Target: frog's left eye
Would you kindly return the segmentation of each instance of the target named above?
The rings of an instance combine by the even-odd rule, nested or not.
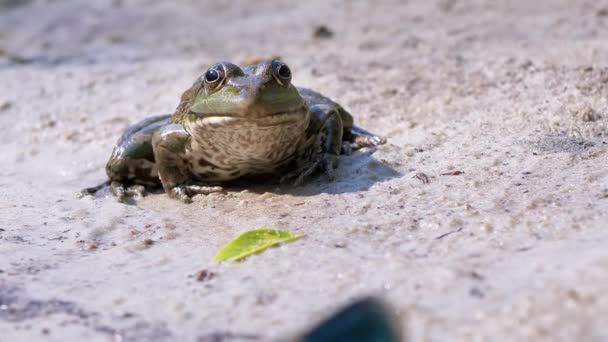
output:
[[[215,65],[207,70],[203,76],[205,85],[208,90],[218,90],[222,86],[224,82],[225,74],[223,67],[220,65]]]
[[[290,83],[292,75],[290,68],[284,63],[280,61],[276,60],[272,62],[272,64],[273,74],[278,83],[284,86],[286,86]]]

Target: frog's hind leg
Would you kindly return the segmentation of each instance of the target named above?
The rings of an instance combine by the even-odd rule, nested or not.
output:
[[[311,124],[307,133],[309,137],[305,150],[297,161],[297,166],[295,170],[285,175],[281,179],[281,183],[292,180],[296,186],[300,185],[317,173],[324,173],[332,181],[335,177],[335,170],[338,165],[338,159],[341,149],[341,145],[343,140],[344,124],[340,114],[336,107],[323,104],[311,106],[310,111],[312,114]]]
[[[123,202],[130,197],[140,197],[145,194],[146,186],[151,187],[158,187],[160,183],[152,145],[152,135],[164,126],[170,123],[171,115],[160,115],[147,118],[129,127],[122,135],[118,141],[106,166],[106,172],[110,180],[98,186],[85,189],[80,194],[93,194],[109,184],[111,192],[116,196],[119,201]]]
[[[364,129],[357,126],[353,126],[347,129],[344,134],[344,141],[342,147],[342,154],[350,155],[352,151],[360,149],[366,147],[372,147],[384,144],[387,142],[386,138],[376,135]]]
[[[343,131],[342,138],[343,142],[341,148],[341,154],[349,154],[353,151],[365,147],[372,147],[386,143],[386,139],[374,134],[354,125],[354,121],[353,116],[337,103],[322,94],[306,88],[298,88],[299,92],[308,103],[312,110],[313,114],[320,118],[324,115],[319,116],[318,112],[322,108],[321,112],[333,112],[340,117]]]

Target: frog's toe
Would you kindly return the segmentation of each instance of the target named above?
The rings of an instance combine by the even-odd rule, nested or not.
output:
[[[321,170],[321,165],[322,165],[320,160],[313,162],[311,165],[304,169],[295,177],[294,186],[299,186],[306,182],[309,178]]]
[[[119,182],[114,181],[110,183],[110,188],[111,192],[116,198],[119,202],[125,202],[127,198],[125,185]]]
[[[354,150],[366,147],[372,147],[384,144],[387,142],[386,138],[376,135],[361,128],[356,126],[353,126],[350,133],[351,138],[349,139],[351,144],[351,148]]]
[[[126,194],[131,197],[139,198],[143,197],[147,194],[145,186],[141,185],[131,185],[133,186],[129,186],[126,190]]]
[[[119,202],[126,202],[130,198],[140,198],[146,195],[146,191],[145,186],[141,185],[137,185],[125,186],[124,184],[117,181],[112,181],[110,184],[110,189],[112,194],[116,197]]]
[[[312,161],[307,165],[287,174],[281,178],[281,183],[285,183],[293,180],[293,184],[297,186],[301,185],[318,173],[323,172],[325,173],[330,181],[335,180],[335,170],[337,167],[338,156],[329,153],[320,155],[320,157]]]
[[[187,191],[184,187],[180,186],[173,188],[169,190],[168,195],[172,198],[178,199],[179,200],[184,203],[190,203],[192,202],[191,195],[189,195]]]
[[[328,153],[324,155],[322,163],[322,169],[321,171],[325,172],[326,175],[331,182],[335,179],[335,170],[337,169],[338,165],[338,157],[339,156]]]
[[[343,142],[341,148],[341,154],[346,155],[351,155],[353,150],[352,143],[348,142]]]
[[[366,147],[372,147],[384,144],[386,143],[386,139],[382,137],[374,135],[357,135],[351,144],[351,149],[354,150]]]
[[[184,187],[186,188],[189,193],[193,196],[197,194],[208,195],[212,193],[224,192],[224,188],[220,186],[212,186],[190,185],[185,185]]]
[[[207,195],[213,193],[222,192],[225,190],[220,186],[212,186],[190,185],[180,185],[170,189],[168,193],[170,197],[175,198],[185,203],[192,203],[192,197],[198,194]]]
[[[302,167],[298,169],[290,172],[282,176],[280,182],[281,184],[285,184],[293,182],[296,186],[301,182],[300,178],[307,170],[311,170],[307,167]],[[312,166],[316,166],[316,162],[315,164]]]
[[[91,187],[85,188],[79,191],[76,195],[77,198],[80,198],[84,197],[88,195],[93,196],[102,189],[107,186],[112,182],[108,180],[98,185]]]

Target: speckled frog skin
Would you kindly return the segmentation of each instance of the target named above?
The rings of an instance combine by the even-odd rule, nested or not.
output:
[[[221,184],[241,177],[260,174],[273,175],[283,182],[292,182],[297,185],[314,175],[324,173],[332,180],[339,156],[358,148],[383,144],[386,140],[353,125],[353,117],[338,104],[313,90],[292,86],[290,68],[280,60],[270,60],[241,67],[231,63],[219,63],[212,66],[182,95],[180,103],[173,114],[150,117],[128,128],[120,138],[106,166],[112,191],[120,200],[141,193],[146,187],[161,185],[169,196],[189,203],[194,195],[222,191]],[[94,187],[87,192],[95,192]]]

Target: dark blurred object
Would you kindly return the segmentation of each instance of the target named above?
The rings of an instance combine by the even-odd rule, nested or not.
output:
[[[376,298],[364,298],[349,305],[315,327],[312,330],[301,337],[301,341],[308,342],[333,342],[338,341],[361,342],[387,342],[400,341],[401,335],[395,323],[395,319],[389,308]]]
[[[2,49],[0,49],[0,61],[5,58],[8,62],[18,64],[27,64],[31,62],[31,59],[30,59],[10,53]],[[2,7],[0,7],[1,11]]]
[[[315,30],[313,34],[313,37],[317,39],[328,39],[333,37],[334,35],[333,31],[332,31],[327,27],[323,25],[319,25]]]
[[[31,2],[31,0],[0,0],[0,9],[9,9],[14,8],[25,5]]]

